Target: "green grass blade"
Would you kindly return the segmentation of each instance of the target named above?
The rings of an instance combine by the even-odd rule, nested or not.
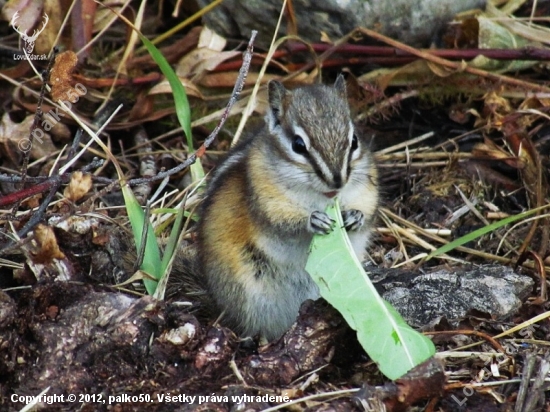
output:
[[[151,41],[141,34],[139,34],[142,41],[150,54],[161,70],[164,75],[167,79],[172,89],[176,111],[177,118],[186,136],[187,144],[189,151],[193,151],[193,144],[191,126],[191,112],[189,102],[184,88],[178,77],[162,54]],[[190,167],[193,183],[204,177],[204,171],[199,160]]]
[[[179,208],[177,212],[176,218],[171,230],[170,236],[166,246],[162,260],[161,269],[163,274],[165,272],[171,258],[174,253],[177,253],[178,242],[185,215],[183,208]]]
[[[534,209],[512,216],[508,217],[476,230],[455,240],[444,245],[428,254],[425,259],[426,261],[434,257],[436,257],[446,253],[464,244],[474,240],[499,228],[527,217],[545,208],[548,208],[550,205],[544,205],[544,206]]]

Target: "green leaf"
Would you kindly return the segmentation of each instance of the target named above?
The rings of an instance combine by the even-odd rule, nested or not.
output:
[[[380,297],[355,254],[343,225],[340,208],[337,202],[327,208],[327,214],[337,222],[336,227],[330,234],[314,236],[306,269],[320,288],[321,296],[338,310],[357,333],[359,342],[373,361],[377,363],[381,372],[390,379],[395,380],[417,365],[427,360],[435,354],[435,348],[431,340],[408,326],[399,313],[387,302]]]
[[[155,235],[154,229],[152,225],[149,221],[145,222],[145,213],[135,197],[131,189],[127,185],[123,185],[122,190],[128,215],[131,224],[137,251],[141,249],[142,232],[145,224],[149,225],[146,240],[145,250],[142,264],[139,268],[157,280],[162,276],[161,265],[160,252]],[[153,295],[157,286],[157,282],[149,279],[144,279],[144,284],[149,295]]]
[[[162,54],[151,41],[138,32],[141,39],[150,54],[161,70],[164,75],[167,79],[172,89],[176,111],[177,118],[186,136],[189,151],[193,151],[193,146],[191,126],[191,114],[189,102],[184,88],[179,78]],[[203,178],[205,174],[200,161],[197,161],[190,166],[193,182]]]
[[[536,65],[538,61],[516,60],[505,61],[486,58],[483,54],[483,49],[516,49],[529,47],[538,48],[542,47],[541,43],[528,39],[522,33],[518,34],[498,22],[498,17],[494,16],[490,17],[480,15],[477,17],[478,29],[478,43],[479,55],[468,63],[474,67],[489,71],[501,73],[523,70]]]
[[[550,205],[545,205],[538,208],[532,209],[528,211],[502,219],[491,224],[483,227],[472,232],[444,245],[428,254],[425,259],[426,261],[432,258],[446,253],[464,244],[474,240],[503,226],[522,219],[537,212],[550,206]]]
[[[176,253],[177,248],[181,230],[183,226],[183,223],[185,215],[183,208],[179,208],[177,212],[176,219],[172,227],[170,235],[164,253],[161,266],[162,273],[164,274],[168,266],[170,260],[173,254]]]

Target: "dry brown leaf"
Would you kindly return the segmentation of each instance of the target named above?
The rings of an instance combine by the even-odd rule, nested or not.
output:
[[[549,116],[544,109],[550,106],[550,99],[544,98],[533,97],[529,97],[522,102],[519,106],[517,110],[525,113],[517,120],[518,126],[526,130],[530,129],[536,121],[542,118],[546,118],[548,120]]]
[[[47,37],[47,33],[49,21],[49,16],[43,0],[12,1],[5,5],[2,10],[2,15],[4,19],[10,22],[13,30],[19,33],[20,37],[20,44],[22,49],[25,48],[28,54],[43,54],[47,52],[43,48],[42,44]]]
[[[538,150],[533,143],[530,137],[520,128],[512,123],[508,123],[504,128],[505,136],[505,141],[508,147],[510,147],[513,153],[517,154],[519,160],[524,166],[521,171],[522,171],[523,182],[531,195],[531,200],[535,206],[542,205],[541,199],[537,199],[536,193],[540,197],[546,196],[546,193],[540,193],[544,187],[544,192],[547,191],[546,186],[545,177],[541,170],[542,166]]]
[[[475,128],[487,125],[499,129],[502,127],[502,119],[507,115],[511,113],[512,109],[509,100],[503,97],[494,91],[490,91],[483,96],[484,102],[484,107],[482,112],[482,116],[477,119],[474,125]]]
[[[517,169],[523,169],[525,165],[520,158],[506,151],[489,139],[485,138],[483,143],[476,144],[472,150],[472,155],[476,158],[495,160],[499,160],[504,162],[510,166]]]
[[[326,32],[322,31],[321,32],[320,41],[323,43],[327,43],[332,44],[333,42],[330,38],[328,34]]]
[[[238,51],[222,51],[225,47],[226,43],[225,39],[206,27],[201,32],[197,48],[189,53],[181,59],[176,66],[176,74],[181,77],[198,76],[203,75],[206,71],[210,71],[216,68],[220,63],[242,54]]]
[[[78,96],[80,95],[72,85],[72,74],[78,61],[77,55],[71,51],[66,51],[56,56],[54,65],[51,72],[50,79],[50,83],[52,87],[51,94],[53,100],[57,102],[58,101],[74,100],[73,96],[77,96],[76,101],[78,101]]]
[[[359,84],[371,83],[375,84],[379,90],[384,91],[389,85],[396,86],[409,86],[407,85],[422,83],[429,79],[433,78],[433,73],[424,60],[418,60],[395,69],[387,69],[385,68],[371,71],[357,78]]]
[[[31,253],[32,259],[35,264],[48,264],[54,259],[65,259],[65,256],[59,248],[54,232],[52,228],[43,224],[39,224],[34,231],[34,249]]]
[[[90,174],[85,174],[80,171],[75,171],[71,176],[69,184],[64,191],[64,196],[68,199],[74,202],[78,201],[88,193],[92,186],[92,179]]]
[[[32,196],[26,199],[22,202],[22,206],[32,209],[39,207],[43,196],[42,194],[37,194],[39,195]]]
[[[94,17],[93,28],[93,32],[96,33],[106,28],[110,21],[118,17],[112,12],[111,8],[118,13],[120,13],[122,6],[122,2],[115,0],[101,2],[106,6],[110,7],[101,7],[96,10]]]
[[[226,39],[219,35],[208,27],[204,27],[201,31],[197,47],[198,49],[202,48],[206,48],[215,51],[222,51],[225,47],[227,42]]]
[[[467,67],[467,63],[464,61],[462,61],[457,69],[451,69],[429,61],[426,61],[427,66],[429,67],[431,71],[439,77],[445,78],[450,76],[456,73],[460,73],[464,72],[465,68]]]
[[[538,109],[550,106],[550,99],[541,97],[529,97],[523,101],[519,106],[518,109],[521,110],[534,109]]]
[[[194,96],[203,99],[205,98],[197,87],[192,81],[188,79],[183,77],[179,77],[182,84],[185,88],[186,94],[189,96]],[[168,81],[164,80],[154,86],[149,92],[150,95],[168,93],[172,93],[172,90]]]
[[[155,98],[148,94],[146,95],[141,93],[137,96],[135,104],[132,107],[130,112],[128,116],[128,121],[136,121],[143,122],[150,116],[154,113],[154,102]]]
[[[32,34],[31,28],[36,26],[37,23],[42,19],[43,13],[43,0],[11,0],[6,3],[2,9],[1,14],[3,19],[7,21],[11,21],[15,13],[19,13],[19,16],[17,20],[17,26],[20,27],[22,31],[27,31],[28,34]]]
[[[491,113],[499,112],[503,114],[509,114],[512,110],[509,100],[501,96],[494,91],[491,91],[484,96],[485,107],[490,110]]]
[[[207,71],[211,71],[217,67],[218,65],[227,60],[243,54],[238,51],[226,51],[224,52],[203,48],[201,49],[196,49],[182,58],[178,63],[176,67],[176,72],[178,76],[182,77],[194,75],[195,76],[201,76]]]
[[[0,148],[4,158],[10,159],[14,164],[18,164],[26,151],[30,150],[30,159],[38,159],[49,155],[57,150],[51,140],[50,134],[39,127],[33,132],[35,137],[32,146],[29,138],[32,125],[34,120],[34,116],[29,116],[20,123],[13,122],[8,113],[5,113],[0,123]],[[43,125],[47,122],[43,120]]]
[[[35,54],[49,54],[53,47],[61,27],[63,21],[67,13],[67,8],[63,2],[59,0],[43,0],[43,11],[48,15],[49,19],[48,23],[41,34],[37,37],[35,50],[34,51]]]
[[[56,142],[60,141],[66,143],[72,141],[73,135],[69,127],[65,124],[60,121],[55,123],[49,131],[52,137],[52,141]]]

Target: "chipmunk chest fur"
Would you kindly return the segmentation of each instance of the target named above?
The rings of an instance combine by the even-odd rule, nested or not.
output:
[[[198,236],[199,255],[203,273],[209,290],[224,314],[221,320],[243,335],[260,334],[269,340],[277,338],[293,323],[304,300],[319,298],[318,288],[305,270],[310,243],[314,234],[331,232],[333,223],[324,211],[333,197],[338,196],[343,212],[344,223],[358,257],[363,258],[369,237],[371,222],[378,200],[376,170],[366,142],[355,134],[347,101],[344,79],[340,76],[334,86],[314,85],[288,91],[280,82],[272,81],[269,85],[269,108],[264,129],[235,146],[214,173],[202,207]]]

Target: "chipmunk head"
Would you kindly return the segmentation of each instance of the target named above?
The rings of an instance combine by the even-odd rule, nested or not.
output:
[[[286,163],[294,166],[292,175],[287,177],[298,183],[307,185],[328,197],[334,197],[348,182],[354,163],[365,149],[355,134],[346,95],[345,79],[340,75],[333,86],[318,85],[306,86],[290,91],[277,81],[271,81],[268,86],[269,99],[269,110],[267,116],[267,122],[270,133],[273,137],[273,146],[275,153]]]

